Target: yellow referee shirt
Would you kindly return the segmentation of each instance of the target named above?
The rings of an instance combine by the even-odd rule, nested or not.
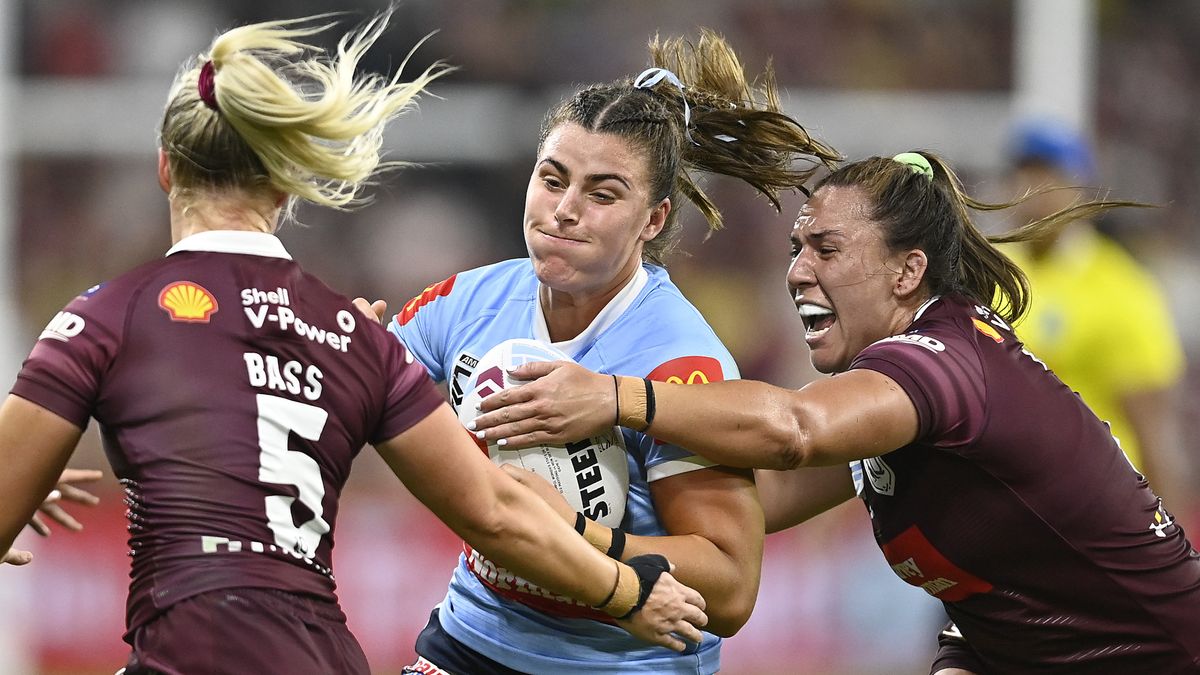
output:
[[[1036,263],[1022,246],[1007,246],[1004,251],[1027,273],[1032,291],[1030,311],[1014,328],[1032,353],[1047,364],[1068,386],[1077,391],[1099,418],[1108,422],[1133,464],[1141,467],[1140,447],[1119,401],[1124,394],[1172,386],[1184,373],[1184,355],[1164,297],[1155,279],[1118,244],[1088,227],[1069,228],[1052,252]]]

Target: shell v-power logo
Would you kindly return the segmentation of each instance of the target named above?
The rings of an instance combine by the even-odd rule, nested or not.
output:
[[[208,323],[212,314],[218,312],[218,303],[211,293],[200,285],[190,281],[176,281],[163,288],[158,297],[158,303],[161,308],[166,311],[172,321],[176,321],[200,323]]]

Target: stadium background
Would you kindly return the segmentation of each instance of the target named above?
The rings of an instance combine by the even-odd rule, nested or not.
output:
[[[440,56],[463,69],[438,84],[419,110],[395,124],[389,140],[396,156],[428,164],[389,178],[370,209],[349,215],[304,211],[282,236],[297,259],[343,292],[387,299],[394,310],[423,287],[461,269],[524,254],[518,227],[541,114],[572,85],[634,74],[646,64],[645,42],[652,33],[695,35],[698,25],[724,32],[755,72],[772,55],[789,112],[851,157],[929,147],[948,156],[979,194],[1002,199],[1005,135],[1015,118],[1046,113],[1080,125],[1096,137],[1101,180],[1119,195],[1164,205],[1151,213],[1117,214],[1103,223],[1161,275],[1192,361],[1200,348],[1198,196],[1200,143],[1200,3],[1162,0],[682,0],[639,2],[409,0],[399,7],[393,29],[367,58],[370,68],[393,66],[421,34],[441,30],[414,58],[412,70]],[[359,17],[382,6],[378,2],[186,0],[0,0],[0,367],[8,382],[43,324],[76,293],[168,248],[165,202],[154,181],[155,128],[170,81],[181,59],[204,48],[216,31],[236,23],[353,8]],[[872,542],[862,505],[854,502],[768,541],[762,590],[754,617],[724,652],[726,673],[925,673],[940,620],[938,603],[895,579]],[[110,673],[124,661],[121,633],[127,568],[121,498],[110,476],[101,488],[102,507],[82,513],[86,532],[18,540],[38,555],[32,567],[0,570],[0,673]],[[458,547],[456,540],[401,488],[372,453],[364,451],[345,494],[335,557],[341,597],[377,673],[395,673],[410,657],[413,637],[443,593]],[[671,273],[713,322],[748,376],[797,387],[813,377],[783,285],[787,235],[798,199],[778,217],[742,186],[718,181],[709,184],[725,211],[728,228],[703,244],[694,212],[686,257],[676,261]],[[92,426],[72,465],[107,469]],[[1200,383],[1193,366],[1187,381],[1188,438],[1196,438]]]

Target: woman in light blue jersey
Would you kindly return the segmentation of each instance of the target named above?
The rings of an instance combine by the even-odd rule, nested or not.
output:
[[[552,344],[578,362],[601,372],[672,382],[708,382],[739,377],[736,364],[701,315],[670,281],[663,264],[680,235],[676,206],[681,198],[693,202],[714,230],[722,224],[719,212],[695,181],[692,172],[716,173],[743,179],[779,207],[778,191],[800,185],[820,166],[838,158],[780,110],[770,71],[761,89],[752,92],[736,55],[721,37],[706,31],[695,45],[679,40],[650,43],[654,66],[635,79],[585,87],[547,113],[527,191],[523,231],[530,256],[464,272],[429,287],[395,316],[389,327],[460,404],[482,356],[506,339],[529,338]],[[620,560],[648,552],[667,554],[676,565],[675,576],[705,594],[710,622],[703,640],[679,654],[633,642],[598,614],[552,597],[467,548],[458,563],[446,599],[434,612],[416,647],[420,659],[408,672],[500,673],[601,672],[713,673],[719,669],[720,636],[732,635],[748,620],[758,592],[764,525],[751,473],[719,466],[635,430],[624,430],[615,441],[626,450],[628,486],[622,518],[584,518],[545,483],[543,495],[599,549]],[[793,169],[796,158],[806,158],[812,164]]]

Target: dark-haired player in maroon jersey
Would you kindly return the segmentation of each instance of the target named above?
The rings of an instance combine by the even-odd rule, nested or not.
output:
[[[354,74],[357,60],[388,23],[384,14],[343,39],[336,60],[320,59],[299,39],[321,30],[309,20],[255,24],[223,33],[202,58],[183,69],[172,90],[161,127],[158,177],[169,201],[172,245],[168,255],[81,294],[47,324],[0,412],[0,550],[5,550],[58,478],[90,417],[98,419],[108,458],[126,490],[132,563],[126,638],[133,650],[124,673],[276,673],[324,675],[370,671],[337,603],[331,557],[338,499],[356,453],[369,441],[417,497],[474,547],[533,582],[598,607],[642,639],[675,649],[701,637],[703,599],[666,573],[668,563],[660,555],[615,562],[592,547],[534,495],[509,478],[476,449],[419,364],[380,326],[293,262],[275,234],[283,209],[294,197],[330,207],[352,204],[379,167],[378,144],[385,125],[446,69],[436,64],[411,82]]]
[[[951,169],[931,153],[905,153],[894,158],[872,158],[844,166],[819,183],[791,235],[793,254],[787,282],[806,329],[804,336],[817,370],[836,375],[793,392],[749,380],[693,387],[618,381],[571,365],[529,364],[515,374],[543,379],[485,400],[482,407],[492,412],[475,421],[483,436],[519,445],[587,435],[613,420],[613,407],[655,436],[727,465],[760,467],[756,474],[769,531],[784,529],[859,494],[867,506],[878,542],[897,576],[942,600],[953,622],[942,633],[933,673],[1200,673],[1200,557],[1173,516],[1127,460],[1115,439],[1081,399],[1023,347],[1008,325],[1027,307],[1028,289],[1022,273],[971,223],[968,208],[999,209],[967,198]],[[1128,202],[1091,202],[1077,205],[1007,236],[1008,241],[1044,236],[1074,218]]]

